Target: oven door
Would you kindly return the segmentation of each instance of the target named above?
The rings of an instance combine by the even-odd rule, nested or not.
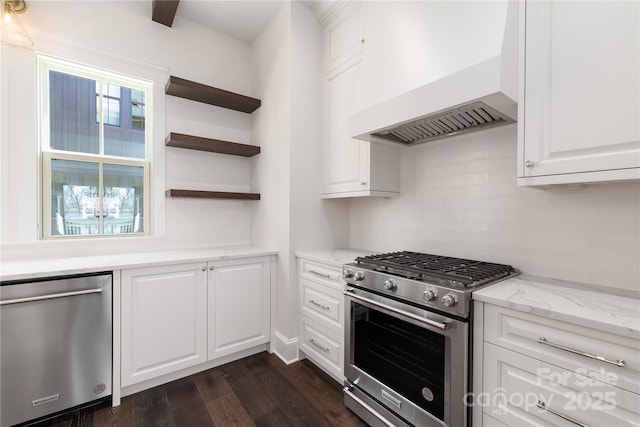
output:
[[[464,397],[468,390],[468,345],[469,323],[450,318],[354,287],[349,287],[344,293],[346,298],[345,357],[345,403],[359,415],[365,412],[371,425],[398,425],[401,420],[405,425],[423,426],[466,426],[468,417]]]

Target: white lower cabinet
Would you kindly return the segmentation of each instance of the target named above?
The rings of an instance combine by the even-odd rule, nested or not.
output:
[[[121,300],[122,325],[121,336],[122,345],[121,366],[122,372],[121,383],[123,387],[137,383],[202,363],[207,360],[207,282],[206,263],[189,263],[184,264],[126,270],[121,272],[122,291]]]
[[[485,427],[508,427],[507,425],[502,423],[491,417],[486,414],[483,414],[482,419],[482,426]]]
[[[298,280],[299,350],[310,360],[342,384],[344,380],[344,298],[342,291],[341,267],[299,258],[298,265]]]
[[[270,271],[268,258],[252,258],[243,260],[218,261],[209,263],[208,298],[208,358],[212,359],[227,355],[268,342],[270,338],[270,287],[268,287]]]
[[[343,376],[343,337],[332,330],[325,327],[321,324],[300,315],[299,322],[299,347],[312,361],[326,372],[338,379]]]
[[[638,367],[640,352],[637,340],[600,331],[542,316],[480,302],[476,308],[476,318],[482,322],[481,345],[473,347],[481,350],[482,388],[475,387],[474,400],[474,420],[481,418],[484,426],[502,425],[515,426],[640,426],[640,395],[638,391]],[[482,417],[476,416],[476,410],[482,410]]]
[[[484,411],[507,425],[530,426],[554,426],[575,425],[598,426],[640,426],[640,395],[609,385],[588,376],[578,374],[485,342],[484,347],[484,388],[491,397]]]
[[[121,275],[121,386],[125,387],[208,362],[270,342],[271,329],[271,256],[262,256],[218,261],[187,263],[145,268],[122,270]]]

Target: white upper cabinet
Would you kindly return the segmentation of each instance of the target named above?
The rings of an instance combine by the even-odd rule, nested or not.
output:
[[[521,8],[520,31],[521,60],[518,151],[518,184],[523,185],[535,185],[640,179],[640,1],[529,1]]]
[[[398,148],[376,144],[351,138],[350,121],[353,103],[358,80],[362,51],[365,41],[361,31],[361,14],[359,2],[352,3],[340,3],[337,10],[330,11],[324,31],[324,46],[323,50],[325,73],[323,93],[322,178],[322,198],[370,196],[398,196],[400,187],[400,154]]]

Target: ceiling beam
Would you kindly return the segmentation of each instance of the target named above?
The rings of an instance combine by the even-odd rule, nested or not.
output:
[[[153,0],[152,5],[152,20],[161,24],[171,27],[175,16],[179,1],[180,0]]]

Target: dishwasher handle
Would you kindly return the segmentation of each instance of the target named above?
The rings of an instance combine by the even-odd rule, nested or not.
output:
[[[22,303],[45,300],[51,299],[68,297],[80,295],[84,295],[96,293],[102,293],[102,288],[94,288],[96,289],[91,289],[75,291],[52,294],[41,295],[37,296],[21,298],[12,299],[8,300],[0,301],[0,305],[6,305]]]

